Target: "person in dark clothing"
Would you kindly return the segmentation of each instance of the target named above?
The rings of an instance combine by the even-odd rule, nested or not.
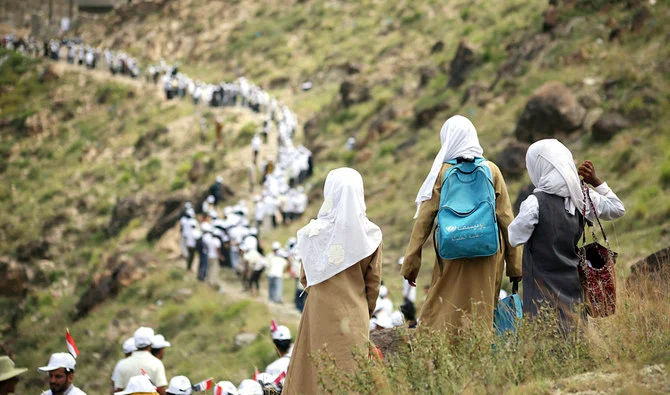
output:
[[[209,191],[209,195],[214,196],[215,200],[214,205],[215,205],[222,201],[222,185],[223,179],[221,176],[217,176],[216,179],[215,183],[210,186]]]

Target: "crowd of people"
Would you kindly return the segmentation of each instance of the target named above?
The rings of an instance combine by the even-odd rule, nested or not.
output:
[[[188,202],[180,222],[182,251],[189,271],[197,257],[197,279],[208,282],[218,290],[224,290],[219,271],[222,266],[235,271],[251,295],[258,294],[262,272],[267,272],[270,301],[281,303],[283,276],[290,275],[296,283],[294,304],[303,312],[293,348],[284,341],[291,338],[284,329],[273,328],[273,338],[281,359],[269,366],[267,371],[241,383],[236,393],[262,393],[269,383],[287,395],[321,393],[318,370],[311,356],[326,348],[338,369],[354,373],[355,361],[351,350],[369,348],[370,331],[400,326],[420,326],[451,333],[463,331],[473,322],[492,329],[504,274],[514,283],[523,283],[523,318],[531,320],[542,310],[553,312],[564,336],[573,332],[578,322],[587,318],[582,307],[584,300],[578,270],[579,258],[577,246],[587,224],[595,219],[614,220],[625,214],[623,202],[597,175],[594,164],[587,160],[577,166],[569,149],[556,139],[537,140],[526,152],[526,168],[535,190],[521,205],[519,214],[515,217],[501,170],[492,162],[485,159],[475,126],[464,116],[449,117],[440,130],[441,147],[415,199],[415,221],[403,259],[399,261],[403,285],[402,306],[397,311],[382,280],[382,229],[367,218],[362,175],[352,168],[330,170],[323,189],[323,202],[317,215],[285,243],[274,241],[267,252],[259,238],[261,231],[284,221],[300,221],[307,202],[299,185],[311,172],[311,162],[299,148],[293,148],[292,138],[295,125],[280,115],[277,160],[265,165],[262,194],[254,198],[253,222],[245,200],[227,206],[217,193],[224,179],[218,178],[209,197],[197,208]],[[154,331],[140,327],[132,341],[137,350],[118,364],[112,379],[117,393],[132,394],[135,387],[146,393],[187,393],[171,391],[162,364],[153,349]],[[193,85],[193,100],[250,106],[261,113],[273,105],[251,86],[238,80],[235,87]],[[436,257],[431,281],[419,315],[415,318],[416,282],[422,263],[423,246],[433,234]],[[475,194],[459,194],[462,181],[451,176],[461,169],[472,181],[483,180],[482,189]],[[166,70],[171,90],[175,83],[179,97],[179,72]],[[58,363],[66,374],[74,372],[74,364]],[[180,375],[174,387],[187,388],[187,379]],[[474,224],[462,222],[475,212]],[[189,92],[188,79],[183,88]],[[137,374],[142,366],[146,374]],[[259,135],[252,144],[259,144]]]

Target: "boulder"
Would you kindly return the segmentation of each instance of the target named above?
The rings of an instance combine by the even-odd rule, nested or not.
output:
[[[111,219],[107,227],[107,234],[112,237],[118,235],[125,226],[133,219],[140,216],[145,211],[146,199],[142,196],[131,196],[118,201],[113,210]]]
[[[558,10],[555,5],[550,5],[542,14],[543,19],[543,23],[542,28],[543,32],[550,32],[556,27],[558,19]]]
[[[431,54],[434,54],[440,52],[444,49],[445,45],[443,41],[439,40],[431,47]]]
[[[168,129],[162,126],[160,126],[142,135],[136,142],[134,148],[134,155],[140,160],[145,158],[149,156],[160,144],[160,138],[168,132]]]
[[[422,66],[419,70],[419,87],[422,88],[428,85],[429,81],[434,77],[436,73],[435,69],[429,66]]]
[[[513,43],[506,46],[507,59],[498,71],[496,78],[489,88],[492,92],[501,80],[505,80],[508,77],[516,77],[522,75],[527,69],[525,66],[527,62],[531,61],[536,58],[548,48],[553,40],[550,33],[537,33],[529,37],[524,37]]]
[[[108,299],[116,296],[121,289],[130,285],[135,282],[144,278],[145,273],[144,269],[149,259],[141,254],[131,258],[119,252],[106,261],[105,267],[102,271],[95,274],[88,288],[78,301],[73,315],[76,320],[84,317],[95,307]]]
[[[191,182],[194,183],[196,182],[206,174],[205,166],[202,160],[198,159],[194,159],[191,168],[188,173],[188,177]]]
[[[650,275],[659,276],[662,278],[670,278],[670,247],[666,247],[650,255],[634,264],[631,268],[631,278],[637,279],[641,277]]]
[[[257,338],[257,334],[253,333],[247,333],[243,332],[236,335],[234,339],[234,343],[236,347],[241,348],[245,347],[249,345],[254,342]]]
[[[474,49],[464,41],[461,41],[455,55],[450,64],[450,78],[448,83],[448,87],[455,88],[463,84],[469,74],[476,66],[477,62]]]
[[[536,187],[532,184],[528,184],[520,190],[514,203],[513,208],[514,213],[516,216],[519,212],[520,206],[522,202],[526,200],[526,198],[532,194],[535,188]]]
[[[630,126],[630,123],[621,115],[617,113],[607,112],[600,116],[596,122],[592,126],[592,136],[595,141],[604,142],[608,141],[616,134],[620,131]]]
[[[39,82],[43,83],[51,81],[59,80],[63,76],[64,70],[62,65],[53,62],[49,62],[44,68],[40,74],[39,79],[38,77]]]
[[[40,239],[27,242],[22,244],[17,247],[15,252],[17,257],[19,261],[23,262],[27,262],[40,259],[44,259],[49,257],[49,249],[50,245],[46,239]]]
[[[409,344],[407,338],[412,329],[403,329],[392,328],[388,329],[381,329],[370,332],[370,341],[379,348],[384,358],[395,354],[402,350],[403,347],[407,347]]]
[[[579,103],[586,109],[589,110],[600,106],[601,99],[597,93],[593,92],[588,92],[580,95],[578,99]]]
[[[340,86],[339,92],[340,94],[341,100],[344,106],[348,107],[354,104],[364,102],[370,99],[370,91],[368,87],[359,79],[347,78]]]
[[[565,85],[556,81],[551,81],[546,83],[531,95],[516,126],[515,135],[519,141],[530,143],[545,138],[549,138],[572,133],[580,128],[587,112],[578,102],[575,97]]]
[[[502,173],[505,178],[515,178],[523,175],[525,167],[525,156],[529,145],[527,144],[516,141],[511,141],[496,157],[495,162],[499,167]]]
[[[271,79],[269,83],[269,88],[272,89],[276,89],[285,87],[290,81],[290,78],[287,76],[279,76]]]
[[[25,265],[20,264],[8,257],[0,257],[0,296],[10,298],[23,298],[27,293],[29,285],[27,269]]]
[[[419,107],[414,109],[415,113],[415,121],[418,127],[424,126],[430,123],[434,119],[437,114],[450,108],[449,103],[442,101],[431,105]]]
[[[358,63],[350,62],[346,62],[342,67],[348,75],[352,75],[360,73],[363,67],[362,64]]]
[[[641,7],[635,14],[631,22],[631,29],[630,27],[631,32],[635,33],[639,32],[644,28],[648,21],[651,17],[651,11],[646,7]]]
[[[378,115],[371,121],[368,134],[383,135],[393,129],[392,121],[396,119],[397,115],[397,111],[394,105],[389,105],[378,113]]]

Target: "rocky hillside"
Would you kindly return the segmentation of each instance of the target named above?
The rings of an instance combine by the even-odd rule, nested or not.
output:
[[[276,1],[143,0],[124,6],[81,28],[83,39],[104,48],[123,49],[148,63],[162,58],[179,62],[181,70],[205,81],[230,80],[242,74],[273,93],[298,113],[302,126],[300,137],[315,153],[316,172],[310,197],[318,202],[324,177],[331,168],[347,165],[357,168],[364,175],[370,217],[384,229],[386,280],[397,302],[400,287],[394,263],[402,254],[411,229],[414,196],[438,148],[439,127],[452,114],[468,115],[478,128],[485,155],[501,166],[514,199],[530,184],[524,169],[525,148],[534,140],[555,135],[567,144],[577,160],[590,159],[627,206],[627,215],[606,227],[620,256],[617,270],[624,279],[633,262],[670,244],[670,155],[669,122],[670,92],[669,5],[664,2],[559,0],[556,5],[523,1],[402,1],[398,2]],[[107,375],[118,356],[120,340],[141,323],[151,324],[183,348],[168,355],[166,364],[185,374],[222,375],[240,381],[254,364],[263,365],[272,355],[271,344],[262,337],[246,348],[234,344],[235,333],[265,333],[268,306],[201,289],[175,265],[176,239],[170,216],[185,199],[197,200],[214,173],[223,173],[232,188],[244,184],[245,133],[259,121],[246,112],[227,109],[205,115],[223,115],[231,144],[223,151],[212,151],[212,142],[190,138],[198,129],[196,109],[187,102],[165,102],[156,87],[110,78],[107,72],[85,73],[63,65],[55,66],[0,53],[0,202],[0,209],[10,214],[0,225],[1,341],[24,365],[39,366],[50,352],[62,349],[61,328],[70,326],[82,348],[99,351],[82,356],[80,376],[91,394],[106,389]],[[300,225],[274,231],[267,240],[288,238]],[[419,288],[429,280],[430,253],[428,248]],[[34,392],[44,384],[35,373],[25,386]],[[345,151],[345,140],[354,135],[357,149]],[[313,85],[307,92],[299,87],[307,80]]]

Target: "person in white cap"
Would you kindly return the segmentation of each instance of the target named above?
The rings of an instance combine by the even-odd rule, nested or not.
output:
[[[127,358],[131,356],[133,352],[137,350],[135,343],[134,337],[130,337],[124,341],[122,347],[125,357],[123,358]],[[111,380],[111,392],[114,392],[116,387],[114,383],[116,378],[118,375],[118,364],[124,359],[120,359],[117,363],[114,368]]]
[[[219,259],[220,257],[222,244],[220,239],[213,235],[214,227],[208,223],[202,223],[202,229],[204,233],[202,237],[202,242],[204,250],[204,254],[206,254],[206,265],[203,271],[199,271],[199,275],[201,280],[207,279],[208,283],[215,287],[218,291],[220,287],[220,280],[219,276],[220,270],[220,264]]]
[[[0,395],[5,395],[14,393],[16,384],[19,382],[19,376],[28,370],[25,368],[16,368],[14,362],[7,356],[0,356]]]
[[[379,296],[377,300],[375,308],[375,312],[381,311],[385,314],[389,316],[393,313],[394,309],[393,303],[388,296],[388,289],[386,286],[382,285],[379,290]]]
[[[282,325],[272,332],[272,339],[278,354],[279,354],[279,358],[267,366],[265,370],[265,373],[276,376],[280,375],[282,372],[287,373],[288,367],[290,361],[292,344],[291,343],[292,338],[291,333],[288,327]]]
[[[187,377],[183,376],[175,376],[170,380],[169,385],[167,389],[167,395],[190,395],[192,392],[192,385],[190,381]]]
[[[163,335],[159,334],[152,337],[151,348],[151,354],[158,359],[162,361],[164,357],[165,351],[166,348],[171,346],[171,343],[167,341]]]
[[[219,381],[214,388],[214,395],[238,395],[238,391],[234,384],[232,382],[228,381]]]
[[[207,213],[212,209],[214,209],[214,207],[216,200],[214,196],[210,194],[202,204],[202,211],[203,213]]]
[[[162,395],[166,395],[165,387],[163,387],[162,391],[153,384],[149,377],[142,375],[137,375],[131,377],[125,390],[115,392],[114,395],[154,395],[158,394]]]
[[[238,395],[263,395],[263,389],[261,385],[256,381],[249,379],[244,379],[240,384],[238,388]]]
[[[73,356],[68,353],[56,353],[51,355],[48,365],[38,368],[38,371],[44,373],[48,373],[49,377],[49,384],[50,390],[46,391],[44,395],[87,395],[73,384],[74,375],[76,362]]]
[[[164,366],[162,362],[151,354],[151,346],[154,335],[153,329],[146,327],[140,327],[135,331],[134,338],[137,351],[133,352],[131,356],[120,361],[117,365],[117,369],[113,375],[115,391],[120,391],[124,389],[128,390],[130,379],[143,369],[154,384],[157,392],[161,395],[166,395],[167,380]]]
[[[282,303],[283,285],[283,277],[288,267],[288,262],[281,250],[281,243],[275,240],[272,244],[272,252],[266,257],[268,265],[267,275],[269,287],[269,301],[276,303]]]

